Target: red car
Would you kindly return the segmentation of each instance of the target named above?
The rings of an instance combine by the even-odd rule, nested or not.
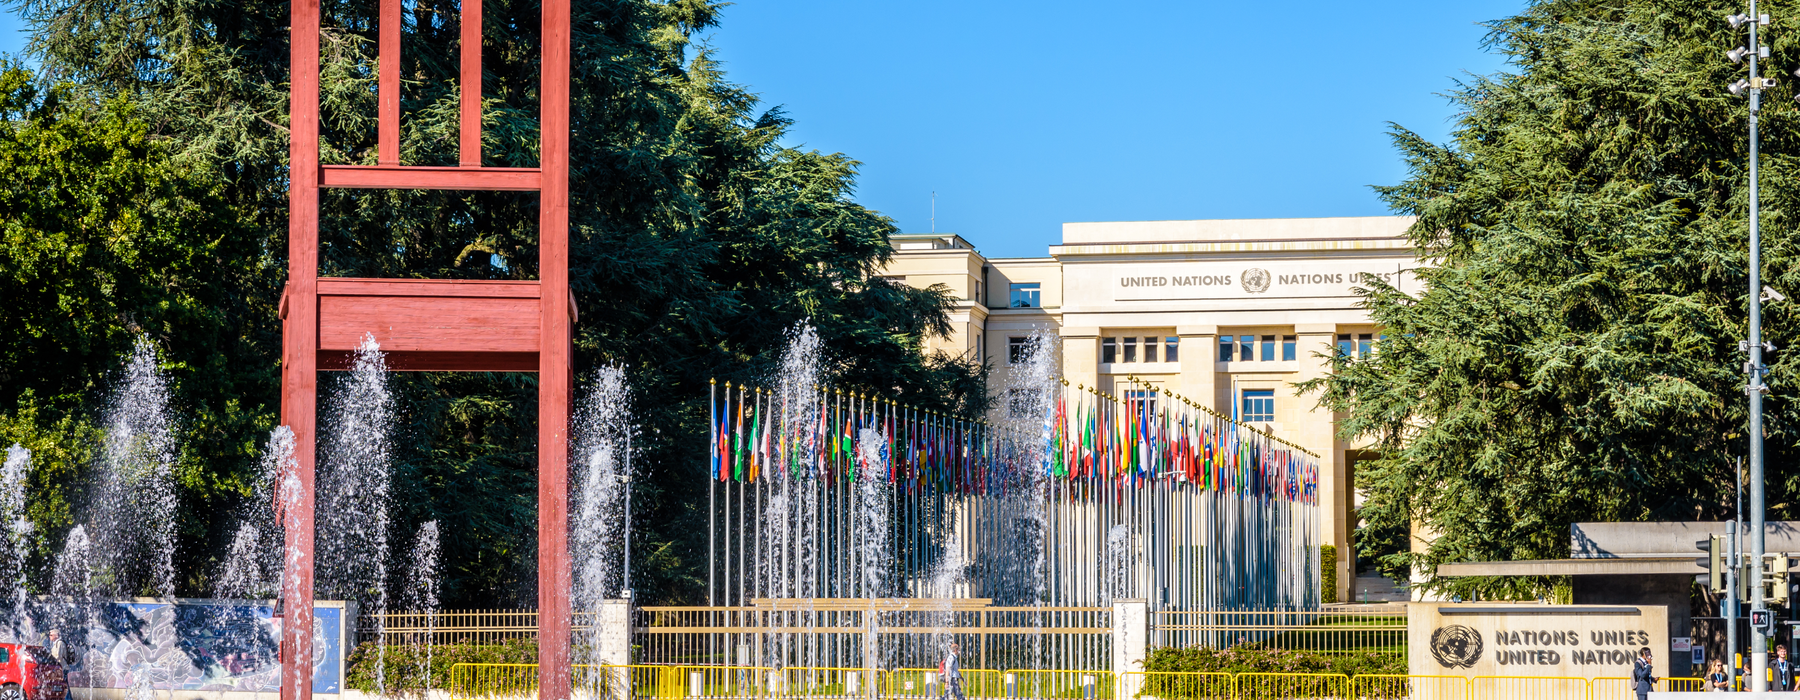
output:
[[[0,700],[66,700],[68,696],[67,678],[63,665],[42,647],[0,643]]]

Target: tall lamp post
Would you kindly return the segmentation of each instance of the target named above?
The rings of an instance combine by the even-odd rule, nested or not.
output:
[[[1749,289],[1748,340],[1741,342],[1740,349],[1749,354],[1744,369],[1748,379],[1744,389],[1748,396],[1749,414],[1748,422],[1750,546],[1749,567],[1751,618],[1751,691],[1766,691],[1768,686],[1767,667],[1768,662],[1767,639],[1773,628],[1773,617],[1766,608],[1763,570],[1765,546],[1764,453],[1762,399],[1768,388],[1763,379],[1767,370],[1763,363],[1764,343],[1761,336],[1760,299],[1761,294],[1758,171],[1758,117],[1762,90],[1775,86],[1776,80],[1759,77],[1757,60],[1768,56],[1768,48],[1758,44],[1757,28],[1769,25],[1769,15],[1757,13],[1756,0],[1750,0],[1750,13],[1727,16],[1726,21],[1735,30],[1748,28],[1748,43],[1726,53],[1733,63],[1748,61],[1749,77],[1731,84],[1727,89],[1734,95],[1747,95],[1749,102]]]

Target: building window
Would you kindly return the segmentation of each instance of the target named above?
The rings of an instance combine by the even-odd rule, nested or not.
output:
[[[1017,364],[1024,362],[1027,354],[1028,340],[1026,337],[1008,337],[1008,360],[1009,364]]]
[[[1253,361],[1255,358],[1254,354],[1255,346],[1255,336],[1247,335],[1239,336],[1239,361]]]
[[[1297,358],[1297,345],[1295,336],[1283,336],[1281,356],[1282,361],[1295,361]]]
[[[1235,355],[1234,338],[1229,335],[1220,335],[1219,340],[1220,346],[1219,361],[1224,362],[1229,362],[1233,360]]]
[[[1179,362],[1179,337],[1175,336],[1168,336],[1166,340],[1164,356],[1164,362]]]
[[[1125,392],[1126,401],[1130,416],[1135,417],[1154,416],[1156,409],[1155,391],[1134,390]]]
[[[1147,336],[1143,338],[1144,362],[1151,363],[1158,362],[1158,356],[1159,344],[1155,336]]]
[[[1350,334],[1339,334],[1337,337],[1336,350],[1338,355],[1345,357],[1352,357],[1354,354],[1354,346]]]
[[[1372,356],[1373,348],[1373,338],[1372,334],[1360,334],[1358,337],[1358,357],[1366,357]]]
[[[1010,308],[1040,308],[1041,291],[1039,283],[1011,283],[1010,288]]]
[[[1276,336],[1272,335],[1266,335],[1261,337],[1260,361],[1270,362],[1275,361],[1276,355]]]
[[[1007,402],[1009,415],[1013,418],[1024,418],[1042,414],[1044,410],[1038,399],[1039,395],[1036,390],[1028,389],[1009,389]]]
[[[1242,395],[1241,420],[1245,422],[1272,422],[1274,418],[1274,390],[1243,390]]]
[[[985,363],[985,335],[977,335],[977,341],[976,356],[978,363]]]
[[[1137,337],[1123,337],[1123,362],[1128,363],[1133,363],[1137,361]]]
[[[1115,363],[1117,360],[1117,343],[1115,338],[1109,337],[1102,338],[1101,349],[1101,362],[1105,364]]]

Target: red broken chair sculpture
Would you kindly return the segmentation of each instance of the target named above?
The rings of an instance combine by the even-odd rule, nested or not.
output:
[[[283,323],[282,420],[295,435],[294,481],[300,485],[285,514],[286,569],[283,579],[282,700],[311,699],[315,456],[317,439],[317,372],[347,368],[350,355],[365,334],[374,335],[396,371],[534,371],[539,373],[539,698],[565,700],[570,697],[570,566],[567,547],[567,434],[570,417],[573,305],[568,286],[568,201],[570,17],[568,0],[543,0],[541,22],[540,157],[539,168],[483,168],[481,154],[481,0],[462,0],[461,19],[461,51],[459,165],[452,167],[403,166],[399,160],[401,0],[379,0],[378,163],[372,166],[320,165],[320,5],[318,0],[294,0],[291,12],[291,115],[289,276],[280,306]],[[539,195],[539,280],[503,281],[318,278],[320,188],[538,191]]]

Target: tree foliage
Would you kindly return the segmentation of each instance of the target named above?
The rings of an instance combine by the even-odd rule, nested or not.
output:
[[[1746,451],[1745,355],[1737,349],[1747,326],[1747,104],[1723,89],[1743,72],[1721,54],[1743,40],[1721,21],[1737,4],[1698,0],[1560,0],[1534,2],[1523,14],[1491,23],[1490,46],[1511,60],[1506,72],[1472,79],[1449,96],[1460,112],[1450,143],[1436,145],[1396,125],[1392,135],[1411,172],[1405,182],[1377,190],[1396,211],[1418,217],[1408,234],[1420,252],[1423,292],[1405,293],[1376,279],[1364,282],[1364,305],[1387,335],[1371,358],[1336,357],[1333,376],[1305,385],[1343,415],[1343,435],[1372,442],[1380,458],[1358,464],[1357,486],[1369,499],[1358,513],[1379,536],[1360,543],[1363,557],[1399,549],[1407,532],[1430,541],[1428,552],[1389,554],[1383,564],[1397,574],[1443,562],[1567,557],[1572,521],[1716,520],[1733,514],[1733,463]],[[1772,92],[1762,111],[1764,280],[1779,289],[1800,289],[1794,266],[1795,157],[1800,151],[1795,109],[1786,92]],[[1794,517],[1795,372],[1800,356],[1784,350],[1773,354],[1767,422],[1770,518]],[[1800,6],[1771,1],[1773,60],[1763,62],[1770,75],[1800,66]],[[1794,341],[1792,301],[1765,304],[1765,333],[1777,346]],[[1527,596],[1550,582],[1435,581],[1440,588]]]
[[[809,318],[825,338],[832,372],[847,389],[876,392],[918,405],[970,414],[984,410],[982,368],[965,358],[925,354],[921,341],[948,329],[945,289],[914,289],[872,276],[890,254],[891,220],[854,203],[855,160],[781,145],[789,120],[724,75],[691,35],[716,23],[719,5],[705,0],[590,0],[574,7],[571,184],[571,281],[579,307],[577,373],[609,361],[626,365],[638,394],[642,434],[634,490],[634,584],[648,600],[695,600],[704,577],[704,405],[708,378],[755,382],[768,372],[790,326]],[[51,77],[133,104],[176,162],[206,176],[278,271],[286,262],[287,4],[251,1],[233,4],[24,0],[21,7],[34,32],[32,46]],[[443,520],[448,605],[529,602],[535,585],[535,376],[497,374],[403,374],[394,384],[403,397],[397,540],[424,519]],[[331,276],[535,279],[537,199],[532,194],[333,190],[321,200],[321,274]],[[402,60],[402,160],[411,166],[455,163],[459,17],[456,2],[424,0],[406,5]],[[487,165],[536,165],[538,6],[524,0],[484,2],[483,143]],[[375,162],[375,3],[327,2],[322,47],[322,157],[327,164]],[[263,377],[247,409],[268,420],[275,410],[275,345],[248,362]],[[273,312],[244,318],[232,329],[259,338],[278,332]],[[220,551],[226,532],[209,527],[186,542],[193,553]],[[231,288],[268,311],[279,284]],[[242,480],[249,464],[195,455]],[[247,425],[233,435],[256,441]]]
[[[34,452],[32,518],[39,531],[59,538],[86,496],[80,485],[94,454],[94,415],[108,375],[139,335],[150,337],[164,350],[164,370],[180,378],[185,389],[185,432],[190,448],[177,466],[191,535],[222,525],[213,514],[247,486],[238,469],[255,455],[253,434],[271,426],[266,412],[257,407],[274,368],[261,355],[274,345],[253,318],[271,311],[266,259],[254,231],[240,223],[238,210],[222,194],[217,180],[176,163],[167,141],[154,138],[136,105],[122,97],[101,100],[67,86],[44,87],[26,70],[0,65],[0,300],[0,395],[13,410],[0,416],[0,440],[22,443]]]

